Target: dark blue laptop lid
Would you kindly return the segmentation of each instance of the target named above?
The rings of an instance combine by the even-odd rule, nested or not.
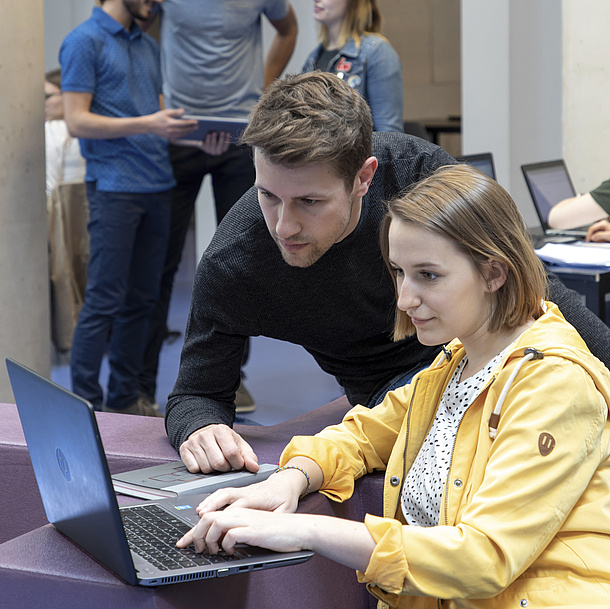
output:
[[[136,574],[122,524],[100,435],[93,409],[89,403],[13,360],[6,359],[7,368],[35,475],[48,520],[60,531],[94,558],[131,584],[136,584]]]

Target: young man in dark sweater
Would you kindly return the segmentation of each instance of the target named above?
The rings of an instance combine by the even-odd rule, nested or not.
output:
[[[256,457],[250,446],[231,427],[235,418],[234,395],[239,384],[242,353],[248,336],[264,335],[302,345],[325,371],[337,377],[351,404],[375,405],[389,389],[407,383],[415,372],[428,365],[440,347],[424,347],[414,336],[395,343],[391,340],[395,306],[395,289],[381,257],[378,228],[385,211],[384,202],[441,166],[456,163],[443,149],[405,134],[372,132],[372,120],[365,100],[334,75],[313,72],[271,84],[255,108],[242,141],[254,149],[256,185],[237,202],[224,219],[198,265],[178,379],[166,407],[166,428],[170,439],[191,471],[227,470],[232,467],[258,470]],[[580,298],[551,276],[551,299],[558,303],[567,319],[580,331],[592,351],[608,365],[610,361],[610,330],[580,304]]]

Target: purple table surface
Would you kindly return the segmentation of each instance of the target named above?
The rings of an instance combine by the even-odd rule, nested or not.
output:
[[[374,609],[376,602],[357,581],[354,571],[318,555],[303,564],[214,579],[147,588],[127,585],[79,549],[49,524],[0,545],[0,608],[37,609],[41,607],[48,609],[82,608],[91,609],[156,609],[160,608],[187,609],[202,607],[213,609],[304,609],[333,607],[340,609]],[[300,511],[326,515],[343,515],[343,506],[334,504],[316,492],[301,502]]]
[[[14,404],[0,404],[0,488],[4,494],[0,510],[0,543],[8,540],[47,523],[35,480],[17,409]],[[166,436],[163,419],[106,413],[95,413],[111,474],[152,466],[179,459],[178,453],[170,444]],[[272,426],[258,426],[236,425],[235,429],[254,447],[261,463],[277,463],[282,450],[292,437],[297,434],[307,435],[316,433],[328,425],[339,422],[350,406],[345,398],[341,398],[326,405],[288,421]]]
[[[263,609],[328,607],[369,609],[376,606],[375,601],[357,581],[353,571],[317,555],[305,564],[234,576],[222,579],[183,583],[151,589],[127,585],[88,556],[47,523],[39,496],[15,405],[0,403],[0,482],[3,493],[0,526],[0,562],[0,608],[46,608],[84,607],[91,609],[114,607],[147,608],[192,607]],[[162,419],[98,413],[97,418],[111,473],[117,473],[178,459],[178,454],[168,442]],[[349,407],[346,399],[342,398],[311,412],[274,426],[236,426],[236,430],[253,446],[261,462],[275,463],[286,443],[296,434],[308,435],[340,420]],[[383,476],[376,474],[357,481],[355,495],[343,504],[337,504],[316,493],[301,501],[299,511],[363,520],[366,512],[380,514]]]

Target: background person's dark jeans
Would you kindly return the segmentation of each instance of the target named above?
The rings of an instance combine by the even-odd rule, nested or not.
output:
[[[139,399],[138,379],[149,323],[157,297],[169,231],[170,203],[170,191],[159,193],[114,193],[97,191],[95,183],[87,183],[87,190],[90,212],[88,228],[90,239],[90,258],[84,302],[74,336],[71,355],[71,371],[73,391],[91,402],[96,409],[101,409],[103,402],[103,391],[99,383],[99,375],[102,358],[112,329],[109,350],[110,377],[106,404],[109,408],[118,409],[129,407]]]
[[[231,146],[225,154],[218,156],[211,156],[195,148],[170,145],[170,156],[177,185],[172,191],[170,233],[159,295],[151,321],[139,382],[141,394],[151,399],[155,400],[157,373],[160,353],[165,336],[168,312],[175,275],[181,259],[184,244],[193,213],[195,202],[203,179],[206,174],[211,173],[217,220],[218,224],[233,205],[254,183],[255,175],[250,149]],[[245,362],[248,354],[248,345],[246,343]]]

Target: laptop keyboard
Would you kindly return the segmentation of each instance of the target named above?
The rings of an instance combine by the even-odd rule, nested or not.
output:
[[[192,546],[182,549],[176,548],[176,542],[190,529],[189,525],[174,517],[162,508],[154,505],[126,507],[120,510],[129,545],[131,549],[162,571],[166,571],[212,564],[224,563],[242,559],[248,557],[243,550],[236,551],[231,557],[222,550],[215,556],[206,551],[197,554]]]

